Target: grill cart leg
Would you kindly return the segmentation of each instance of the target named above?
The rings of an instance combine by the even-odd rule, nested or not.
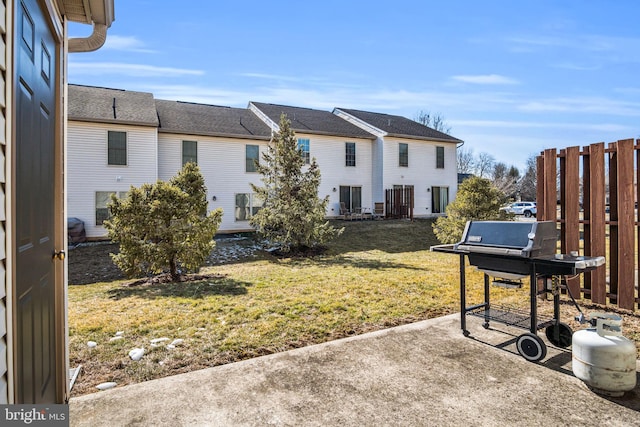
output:
[[[489,327],[490,313],[489,308],[490,310],[490,278],[485,272],[484,277],[484,294],[485,300],[484,298],[485,308],[485,322],[482,326],[486,329],[490,328]]]
[[[459,255],[460,261],[460,266],[459,270],[460,278],[460,302],[461,328],[464,336],[467,337],[471,334],[466,328],[466,298],[465,261],[465,257],[464,253]]]

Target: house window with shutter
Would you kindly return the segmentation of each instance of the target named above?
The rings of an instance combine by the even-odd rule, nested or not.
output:
[[[444,151],[444,147],[440,146],[439,146],[437,147],[436,148],[436,168],[441,169],[443,169],[445,166]]]
[[[356,144],[352,142],[346,142],[345,145],[345,165],[348,167],[355,167],[356,165]]]
[[[301,138],[299,139],[298,140],[298,148],[301,153],[302,156],[305,164],[310,164],[310,139]]]
[[[116,131],[108,131],[108,165],[127,165],[127,136],[126,132]]]
[[[402,167],[408,167],[408,144],[404,143],[399,143],[399,166]]]
[[[183,166],[187,163],[191,162],[197,164],[197,141],[193,141],[183,140],[182,143],[182,164]]]
[[[257,172],[257,166],[259,163],[259,145],[246,145],[245,154],[246,172]]]

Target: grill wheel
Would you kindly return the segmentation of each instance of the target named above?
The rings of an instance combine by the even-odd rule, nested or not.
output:
[[[518,336],[516,343],[517,349],[520,355],[529,361],[536,362],[544,358],[547,352],[547,347],[540,337],[532,333],[526,333]]]

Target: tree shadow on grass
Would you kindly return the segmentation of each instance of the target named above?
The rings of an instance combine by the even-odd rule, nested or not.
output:
[[[329,267],[337,265],[374,270],[405,269],[421,271],[428,270],[424,267],[418,267],[401,263],[383,261],[372,259],[358,259],[342,256],[337,256],[332,258],[317,260],[316,262],[321,265]]]
[[[216,277],[199,281],[145,284],[136,286],[123,286],[108,291],[109,297],[112,299],[118,300],[130,297],[137,297],[150,299],[178,297],[180,298],[199,299],[209,296],[230,296],[243,295],[247,293],[247,287],[251,286],[251,283],[238,281],[224,277]]]

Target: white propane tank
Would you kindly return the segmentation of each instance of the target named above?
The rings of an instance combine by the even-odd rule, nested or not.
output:
[[[634,343],[622,335],[621,326],[623,320],[620,316],[603,313],[593,313],[591,317],[592,325],[595,320],[595,327],[577,331],[572,335],[572,369],[575,376],[583,381],[596,392],[611,396],[622,396],[625,392],[633,389],[636,384],[636,348]]]

